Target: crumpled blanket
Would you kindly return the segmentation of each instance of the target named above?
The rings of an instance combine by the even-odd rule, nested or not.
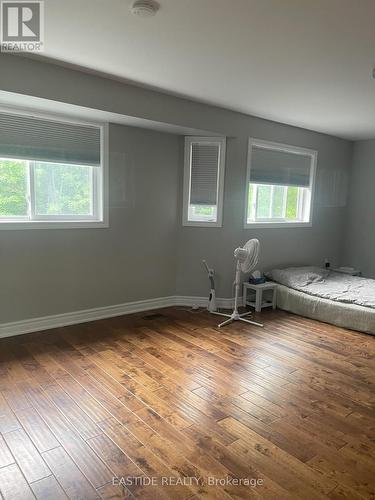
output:
[[[273,270],[270,274],[271,279],[276,282],[299,291],[315,296],[345,303],[350,303],[372,308],[375,308],[375,280],[371,279],[348,275],[317,267],[298,267],[294,268],[278,269]]]

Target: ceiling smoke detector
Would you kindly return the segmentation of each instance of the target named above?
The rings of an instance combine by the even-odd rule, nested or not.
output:
[[[136,0],[132,5],[130,11],[131,9],[132,15],[133,14],[140,17],[149,17],[154,16],[157,12],[159,10],[160,6],[156,1],[152,0]]]

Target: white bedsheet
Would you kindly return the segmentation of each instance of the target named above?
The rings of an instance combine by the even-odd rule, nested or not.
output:
[[[272,280],[283,285],[310,295],[348,304],[354,304],[375,309],[375,280],[343,274],[316,267],[301,267],[299,268],[289,268],[280,270],[276,269],[271,272],[271,276]]]

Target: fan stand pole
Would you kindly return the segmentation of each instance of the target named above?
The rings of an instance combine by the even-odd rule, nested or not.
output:
[[[214,314],[230,318],[223,322],[218,325],[219,328],[224,326],[234,321],[242,321],[256,326],[263,327],[263,324],[249,320],[243,318],[251,314],[251,312],[248,312],[241,314],[238,313],[238,302],[240,287],[241,269],[239,260],[237,260],[235,280],[235,296],[234,309],[232,314],[227,314],[215,312],[212,313]]]

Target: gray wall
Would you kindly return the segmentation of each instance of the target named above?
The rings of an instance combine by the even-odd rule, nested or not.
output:
[[[225,177],[223,228],[182,227],[180,213],[178,253],[177,288],[178,295],[205,295],[207,291],[207,278],[201,263],[202,258],[206,258],[217,274],[217,296],[222,297],[231,297],[234,274],[233,249],[251,238],[258,238],[261,243],[261,256],[258,268],[265,270],[278,266],[313,264],[322,265],[326,257],[335,265],[341,263],[342,237],[345,219],[345,207],[335,199],[325,196],[323,201],[318,188],[313,209],[313,227],[297,228],[284,228],[244,229],[245,191],[247,142],[246,137],[229,138],[227,142],[227,157]],[[265,126],[260,119],[251,131],[251,135],[265,139],[306,147],[318,150],[317,188],[321,187],[321,178],[339,177],[345,179],[349,173],[351,157],[351,144],[331,137],[299,129],[293,129],[274,123],[272,127]]]
[[[174,246],[176,241],[177,219],[176,215],[179,156],[179,136],[116,125],[110,125],[110,228],[61,230],[0,230],[0,261],[1,265],[0,310],[0,323],[139,300],[175,294],[176,252]]]
[[[90,230],[2,233],[0,249],[6,279],[1,289],[2,322],[35,316],[167,295],[175,292],[180,295],[206,295],[207,281],[200,262],[205,257],[218,273],[218,296],[230,297],[233,277],[233,248],[252,237],[259,237],[262,245],[261,267],[265,269],[288,264],[321,263],[325,257],[340,264],[340,258],[345,209],[339,204],[317,198],[314,208],[313,227],[252,230],[243,228],[247,140],[250,136],[319,150],[318,175],[324,180],[323,174],[339,172],[345,176],[349,169],[352,144],[348,141],[164,94],[75,70],[7,54],[0,54],[0,90],[19,93],[181,126],[210,131],[228,137],[223,228],[181,227],[181,203],[176,204],[177,190],[181,200],[183,139],[165,135],[159,144],[152,133],[128,130],[129,136],[116,128],[111,140],[112,157],[111,226],[108,230]],[[122,170],[124,156],[130,171],[119,182],[113,181]],[[128,198],[121,198],[121,182]],[[151,210],[142,210],[142,203],[146,203]],[[157,152],[155,157],[153,147],[148,151],[149,140]],[[21,304],[13,305],[16,295]],[[135,134],[137,141],[128,139]],[[55,296],[50,295],[53,285]],[[179,173],[179,190],[176,184]],[[143,143],[143,135],[149,139]]]
[[[365,277],[375,278],[375,140],[367,140],[354,143],[353,163],[352,165],[346,228],[343,247],[343,256],[342,261],[344,265],[348,265],[360,269]]]

